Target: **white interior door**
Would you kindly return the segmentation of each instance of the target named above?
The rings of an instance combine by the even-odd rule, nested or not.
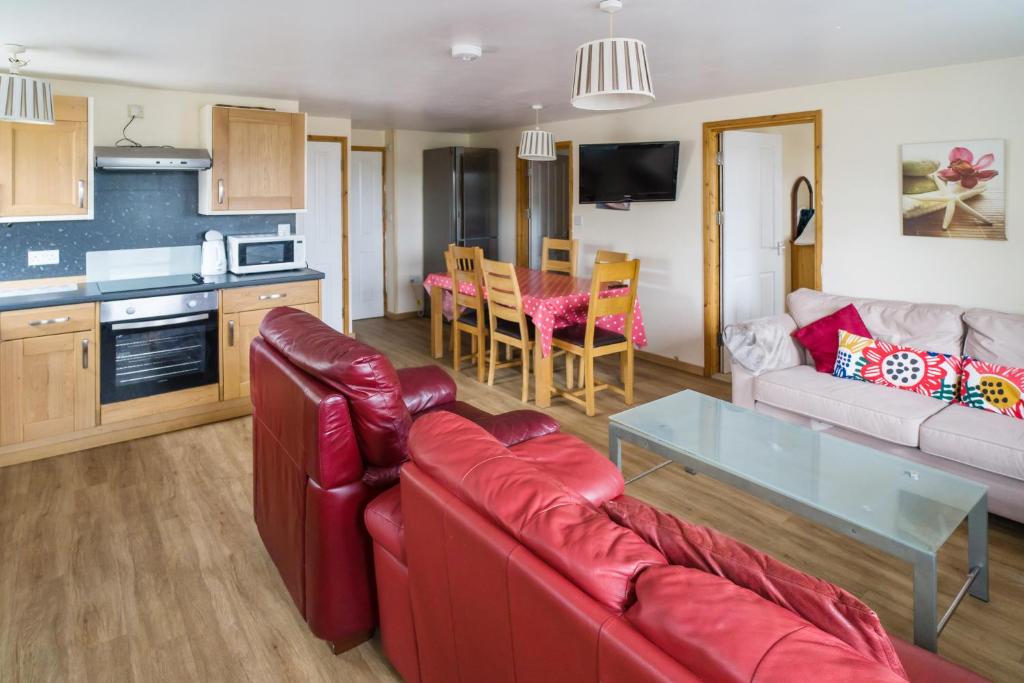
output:
[[[784,251],[786,244],[782,231],[784,221],[782,195],[782,135],[739,131],[729,131],[722,134],[722,151],[723,171],[721,187],[723,212],[721,232],[721,327],[732,323],[781,313],[784,307],[785,265]],[[729,372],[728,353],[723,353],[723,371]]]
[[[352,320],[384,316],[384,270],[383,203],[383,154],[375,151],[354,151],[350,167],[351,180],[350,187],[350,284],[352,295]]]
[[[307,212],[296,214],[296,231],[306,236],[307,263],[309,267],[324,272],[326,276],[322,284],[321,314],[323,321],[343,333],[343,308],[342,235],[342,145],[337,142],[307,142]]]

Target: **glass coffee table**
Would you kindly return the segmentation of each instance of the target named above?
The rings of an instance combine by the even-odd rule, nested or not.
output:
[[[654,401],[612,416],[609,425],[609,456],[621,470],[621,442],[628,442],[668,459],[629,481],[634,481],[675,462],[691,474],[703,474],[911,563],[914,571],[914,643],[935,652],[939,635],[966,594],[988,601],[987,487],[960,477],[827,434],[802,427],[689,390]],[[936,553],[966,517],[968,525],[968,577],[944,615],[938,619]]]

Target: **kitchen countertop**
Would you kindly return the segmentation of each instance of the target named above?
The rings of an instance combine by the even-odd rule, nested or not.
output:
[[[113,293],[101,293],[95,282],[82,282],[74,290],[58,291],[37,294],[0,296],[0,312],[6,311],[94,302],[190,293],[223,289],[323,279],[325,273],[308,268],[295,270],[243,275],[228,274],[205,277],[204,282],[191,285],[161,288],[132,290]]]

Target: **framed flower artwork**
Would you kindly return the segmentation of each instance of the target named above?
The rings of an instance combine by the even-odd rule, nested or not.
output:
[[[901,203],[903,235],[918,236],[1002,240],[1006,240],[1005,201],[1005,162],[1004,141],[992,139],[935,143],[905,144],[901,146]]]

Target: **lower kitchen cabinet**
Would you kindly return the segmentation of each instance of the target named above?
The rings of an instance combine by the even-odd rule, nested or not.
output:
[[[0,447],[53,437],[96,427],[97,386],[95,334],[93,330],[31,337],[0,342],[0,384],[3,388],[0,398]]]
[[[249,348],[251,343],[259,334],[260,323],[273,308],[263,308],[255,310],[242,311],[224,315],[221,331],[223,400],[250,396]],[[320,312],[320,303],[292,305],[293,308],[307,312],[319,318]]]

